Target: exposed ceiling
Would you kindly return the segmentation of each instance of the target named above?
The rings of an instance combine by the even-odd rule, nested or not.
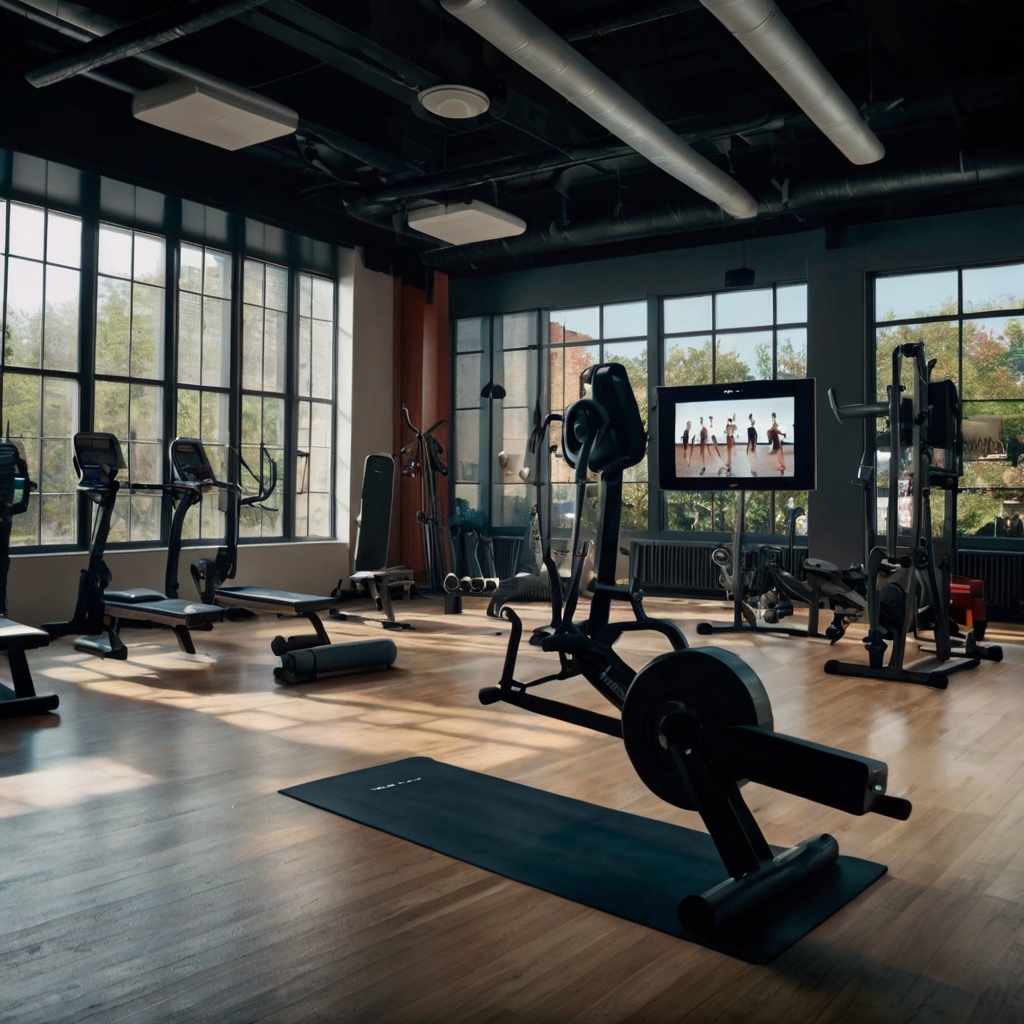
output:
[[[1018,51],[1024,32],[1024,4],[1016,0],[777,0],[778,5],[863,114],[887,150],[881,162],[860,168],[849,164],[699,0],[527,0],[524,5],[700,152],[732,175],[760,202],[757,218],[737,222],[638,155],[443,10],[437,0],[270,0],[151,51],[247,88],[299,112],[298,132],[231,153],[131,118],[131,92],[166,83],[168,74],[133,56],[40,89],[28,84],[24,74],[84,45],[31,18],[23,0],[0,0],[0,142],[288,225],[342,243],[366,245],[372,265],[414,276],[430,265],[457,274],[483,273],[825,226],[838,241],[844,224],[1024,201],[1024,66]],[[489,203],[526,220],[528,231],[516,238],[448,249],[406,227],[407,211],[427,201],[457,203],[469,198]],[[476,87],[491,98],[490,110],[475,119],[450,122],[427,113],[416,99],[419,90],[447,81]],[[139,20],[138,0],[87,0],[88,10],[126,24]],[[147,16],[176,8],[185,22],[201,4],[146,4]]]

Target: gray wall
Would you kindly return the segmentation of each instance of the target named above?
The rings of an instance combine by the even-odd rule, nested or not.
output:
[[[808,352],[809,373],[818,380],[818,488],[809,501],[810,549],[814,555],[845,565],[863,558],[864,515],[860,491],[851,485],[864,443],[864,425],[838,424],[830,413],[825,392],[832,385],[844,403],[864,400],[872,349],[868,331],[867,274],[1024,259],[1024,206],[1013,207],[848,227],[842,232],[838,248],[826,249],[823,230],[746,242],[746,265],[756,271],[758,285],[807,279],[809,295]],[[725,270],[742,265],[740,242],[583,263],[555,269],[541,268],[479,278],[456,278],[451,281],[450,306],[452,318],[535,308],[552,308],[721,289]]]

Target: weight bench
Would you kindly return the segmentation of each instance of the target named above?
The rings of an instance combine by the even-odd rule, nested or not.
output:
[[[380,623],[386,629],[410,629],[409,624],[396,622],[391,593],[391,587],[401,587],[401,598],[407,600],[420,595],[414,576],[414,571],[404,566],[375,570],[362,570],[349,575],[350,585],[358,590],[363,588],[374,599],[376,607],[384,614],[385,620]],[[331,616],[341,620],[360,620],[360,616],[354,616],[332,609]]]
[[[308,619],[315,632],[286,638],[281,636],[275,637],[271,645],[274,654],[279,656],[291,650],[303,649],[333,643],[326,631],[319,613],[337,606],[337,599],[255,586],[216,587],[214,597],[218,604],[244,608],[257,612],[274,613],[281,615],[291,615]]]
[[[340,599],[251,586],[218,587],[214,592],[216,600],[251,610],[304,617],[312,624],[315,633],[286,637],[279,635],[272,640],[271,647],[274,654],[282,658],[282,664],[273,671],[279,682],[290,684],[312,682],[327,676],[389,667],[397,656],[397,649],[391,640],[374,640],[333,643],[326,631],[319,613],[337,607]]]
[[[224,608],[201,603],[169,598],[157,591],[145,587],[130,590],[110,592],[104,595],[103,610],[110,623],[105,635],[79,637],[75,642],[75,649],[86,653],[123,660],[127,657],[127,650],[119,636],[120,620],[147,622],[168,627],[174,632],[180,649],[187,654],[196,654],[196,649],[190,633],[192,629],[209,629],[224,619]]]
[[[51,638],[45,631],[21,624],[6,618],[0,618],[0,651],[6,655],[10,668],[13,688],[0,683],[0,719],[28,716],[55,710],[59,704],[59,697],[55,694],[36,694],[25,651],[47,646]]]

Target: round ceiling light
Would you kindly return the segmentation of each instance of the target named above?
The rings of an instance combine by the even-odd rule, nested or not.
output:
[[[490,103],[489,98],[484,92],[467,86],[452,84],[441,84],[429,88],[417,94],[419,101],[424,108],[431,113],[447,119],[465,119],[479,116],[488,110]]]

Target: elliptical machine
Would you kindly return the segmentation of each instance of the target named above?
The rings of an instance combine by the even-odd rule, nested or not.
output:
[[[512,608],[504,605],[500,614],[513,624],[500,685],[480,690],[481,703],[501,701],[615,736],[622,736],[620,720],[533,694],[529,690],[546,682],[582,675],[610,702],[620,709],[636,673],[612,648],[625,631],[651,630],[664,634],[675,651],[687,648],[686,638],[674,623],[648,618],[642,606],[642,592],[615,583],[624,471],[642,461],[646,452],[646,434],[625,369],[616,363],[594,366],[581,377],[581,388],[589,381],[593,399],[582,398],[566,410],[563,426],[563,456],[575,472],[575,511],[571,536],[572,572],[563,596],[562,581],[549,552],[545,560],[553,612],[552,624],[537,631],[531,643],[559,656],[559,672],[525,684],[514,679],[516,657],[522,634],[522,621]],[[590,545],[580,537],[591,473],[599,474],[599,525],[594,562],[595,574],[588,618],[582,623],[574,622]],[[609,621],[612,601],[627,601],[636,621]]]
[[[826,673],[913,682],[945,690],[951,673],[978,667],[981,660],[1001,661],[1002,649],[996,646],[981,647],[970,630],[961,646],[952,644],[950,621],[950,580],[956,528],[956,503],[963,458],[962,413],[954,381],[930,379],[937,360],[926,360],[923,344],[914,342],[897,345],[892,352],[892,379],[886,401],[840,406],[833,388],[827,394],[837,420],[888,418],[889,457],[887,476],[886,534],[883,543],[872,546],[867,560],[868,634],[864,641],[868,656],[867,665],[830,660],[823,666]],[[926,650],[935,657],[905,665],[907,639],[924,629],[933,632],[934,647]],[[945,497],[942,531],[938,539],[932,534],[931,489],[939,488]]]
[[[822,834],[779,853],[769,846],[739,790],[748,779],[857,815],[874,812],[905,821],[912,810],[908,801],[885,795],[888,767],[880,761],[774,733],[769,697],[757,675],[736,655],[714,647],[690,648],[676,624],[648,618],[641,607],[642,593],[614,583],[624,470],[643,459],[648,441],[625,367],[615,363],[595,366],[589,374],[591,394],[566,410],[563,435],[564,456],[575,469],[576,517],[573,533],[573,572],[555,629],[538,634],[541,648],[559,654],[561,672],[525,684],[513,678],[523,624],[509,605],[501,611],[513,626],[500,685],[479,691],[484,705],[500,701],[623,739],[628,756],[644,784],[667,802],[700,813],[729,876],[709,890],[684,896],[676,908],[687,937],[708,943],[732,929],[742,930],[752,915],[779,926],[788,909],[782,895],[811,890],[835,870],[839,854],[835,838]],[[600,503],[595,582],[589,618],[581,624],[574,621],[588,545],[579,543],[579,525],[591,472],[600,475]],[[530,687],[580,674],[622,713],[618,718],[531,694]],[[667,637],[674,648],[635,673],[611,648],[624,632],[654,629]],[[608,621],[612,600],[627,600],[637,621]],[[833,910],[871,883],[885,868],[843,899]]]

